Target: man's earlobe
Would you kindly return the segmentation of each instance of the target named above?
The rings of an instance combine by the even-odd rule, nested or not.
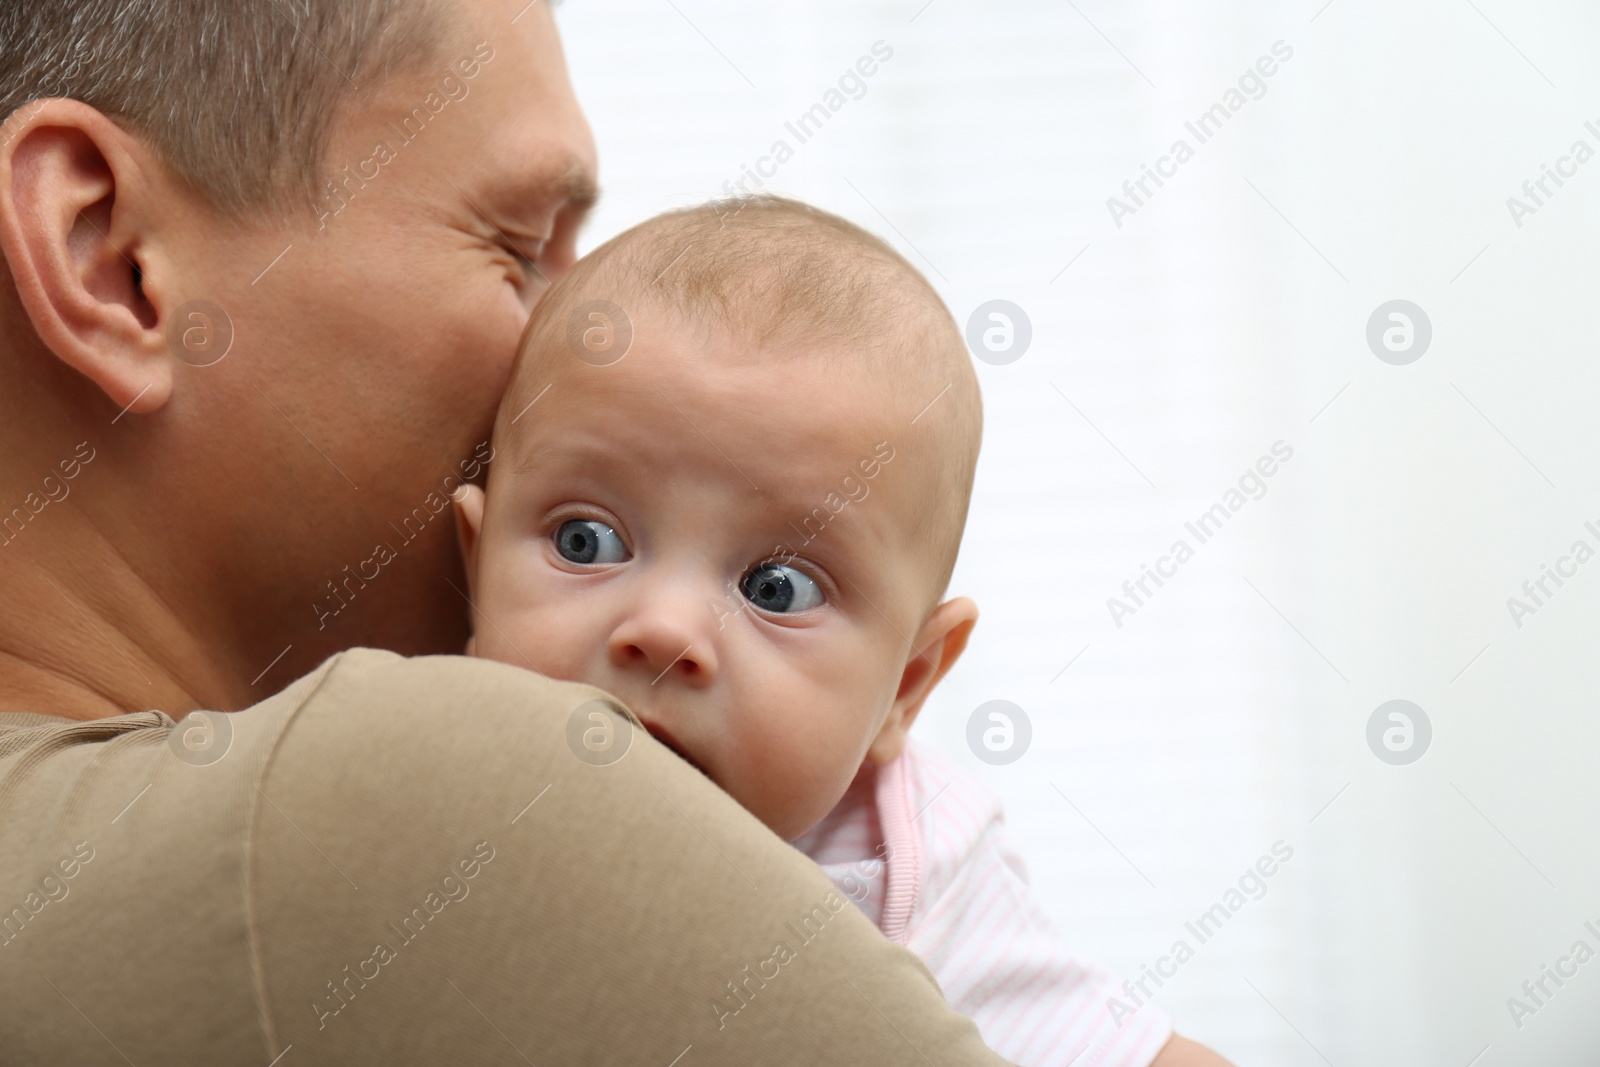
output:
[[[476,598],[477,582],[478,548],[480,540],[485,506],[485,495],[482,489],[472,484],[464,484],[452,494],[456,533],[462,555],[469,586],[469,595]]]
[[[913,649],[905,665],[898,690],[886,720],[869,747],[867,756],[871,762],[881,765],[891,762],[903,751],[908,732],[926,700],[938,683],[958,661],[965,649],[978,617],[977,605],[968,597],[956,597],[939,605],[919,631],[913,643]]]
[[[117,410],[143,414],[160,409],[170,397],[173,381],[173,359],[164,336],[160,302],[150,296],[161,287],[163,272],[148,260],[148,150],[93,107],[73,100],[36,101],[14,113],[0,132],[0,246],[33,329],[50,353],[91,380]]]

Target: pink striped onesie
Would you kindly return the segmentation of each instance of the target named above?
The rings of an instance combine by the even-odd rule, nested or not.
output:
[[[1021,1067],[1147,1067],[1172,1034],[1169,1018],[1149,1004],[1117,1025],[1107,1008],[1108,998],[1124,995],[1112,975],[1066,951],[1028,887],[1025,864],[1003,835],[1003,816],[998,799],[969,773],[912,740],[902,755],[887,767],[864,770],[829,816],[792,843],[822,866],[838,887],[893,940],[915,952],[933,973],[952,1007],[973,1019],[989,1047]]]

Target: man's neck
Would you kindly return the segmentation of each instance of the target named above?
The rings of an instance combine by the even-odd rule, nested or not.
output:
[[[58,668],[26,659],[8,652],[0,652],[0,712],[25,712],[58,716],[82,722],[125,714],[132,710],[124,696],[98,692],[84,679],[65,674]],[[180,713],[164,708],[175,717],[182,717]],[[150,709],[155,709],[158,702],[150,701]]]
[[[155,590],[139,578],[122,554],[107,542],[70,500],[49,507],[39,518],[50,520],[49,530],[30,528],[0,546],[0,600],[17,607],[0,614],[0,711],[33,712],[86,720],[157,708],[177,718],[193,708],[235,706],[243,696],[220,668],[217,650],[204,651]]]

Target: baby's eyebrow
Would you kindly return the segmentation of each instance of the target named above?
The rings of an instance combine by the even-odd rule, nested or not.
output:
[[[612,458],[602,452],[591,449],[575,449],[569,445],[551,441],[535,433],[530,423],[526,422],[519,428],[507,428],[507,432],[498,433],[494,442],[496,450],[516,455],[517,460],[508,473],[519,476],[549,476],[551,463],[556,459],[583,463]],[[536,438],[531,443],[527,438]]]

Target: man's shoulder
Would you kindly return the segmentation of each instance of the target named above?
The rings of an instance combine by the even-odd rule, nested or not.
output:
[[[528,669],[484,659],[452,655],[403,656],[390,651],[371,648],[355,648],[335,654],[315,670],[256,708],[265,707],[290,696],[299,705],[332,703],[356,713],[368,707],[393,714],[408,712],[444,714],[507,706],[534,713],[554,708],[572,709],[590,700],[612,701],[602,691],[583,684],[553,680]]]
[[[519,719],[547,721],[553,716],[564,720],[591,703],[608,708],[621,718],[633,719],[630,713],[605,692],[591,686],[552,679],[533,671],[495,661],[452,655],[403,656],[386,650],[356,647],[337,654],[280,693],[237,714],[294,720],[283,725],[300,731],[312,723],[372,730],[377,734],[445,731],[468,736],[482,732],[487,736]]]
[[[356,715],[366,708],[391,714],[413,711],[423,715],[494,705],[504,700],[528,710],[609,698],[592,687],[557,681],[527,670],[493,661],[453,655],[404,656],[384,649],[360,647],[334,653],[311,671],[274,694],[234,713],[203,711],[205,716],[226,716],[232,725],[241,725],[250,720],[291,718],[308,705],[337,705]],[[0,755],[46,737],[53,744],[110,740],[127,733],[170,730],[178,725],[170,714],[160,709],[84,721],[42,712],[0,712]]]
[[[518,688],[522,691],[575,690],[593,691],[592,687],[551,679],[532,670],[491,660],[459,655],[434,655],[406,656],[386,649],[355,647],[332,655],[314,670],[283,691],[287,692],[308,686],[325,690],[332,681],[341,686],[360,684],[409,689],[421,701],[433,700],[441,693],[438,687],[458,685],[486,693]]]
[[[257,765],[261,774],[282,783],[290,777],[304,788],[335,781],[349,782],[359,766],[411,779],[415,784],[447,785],[474,764],[484,765],[491,752],[541,761],[557,753],[564,755],[597,722],[610,728],[624,752],[638,724],[630,712],[605,692],[588,685],[555,680],[525,669],[490,660],[440,655],[408,657],[377,649],[357,648],[339,653],[281,693],[237,714],[239,735],[256,738],[264,747]],[[448,750],[459,754],[478,753],[480,758],[462,761],[439,758]],[[295,766],[312,774],[284,774]]]

